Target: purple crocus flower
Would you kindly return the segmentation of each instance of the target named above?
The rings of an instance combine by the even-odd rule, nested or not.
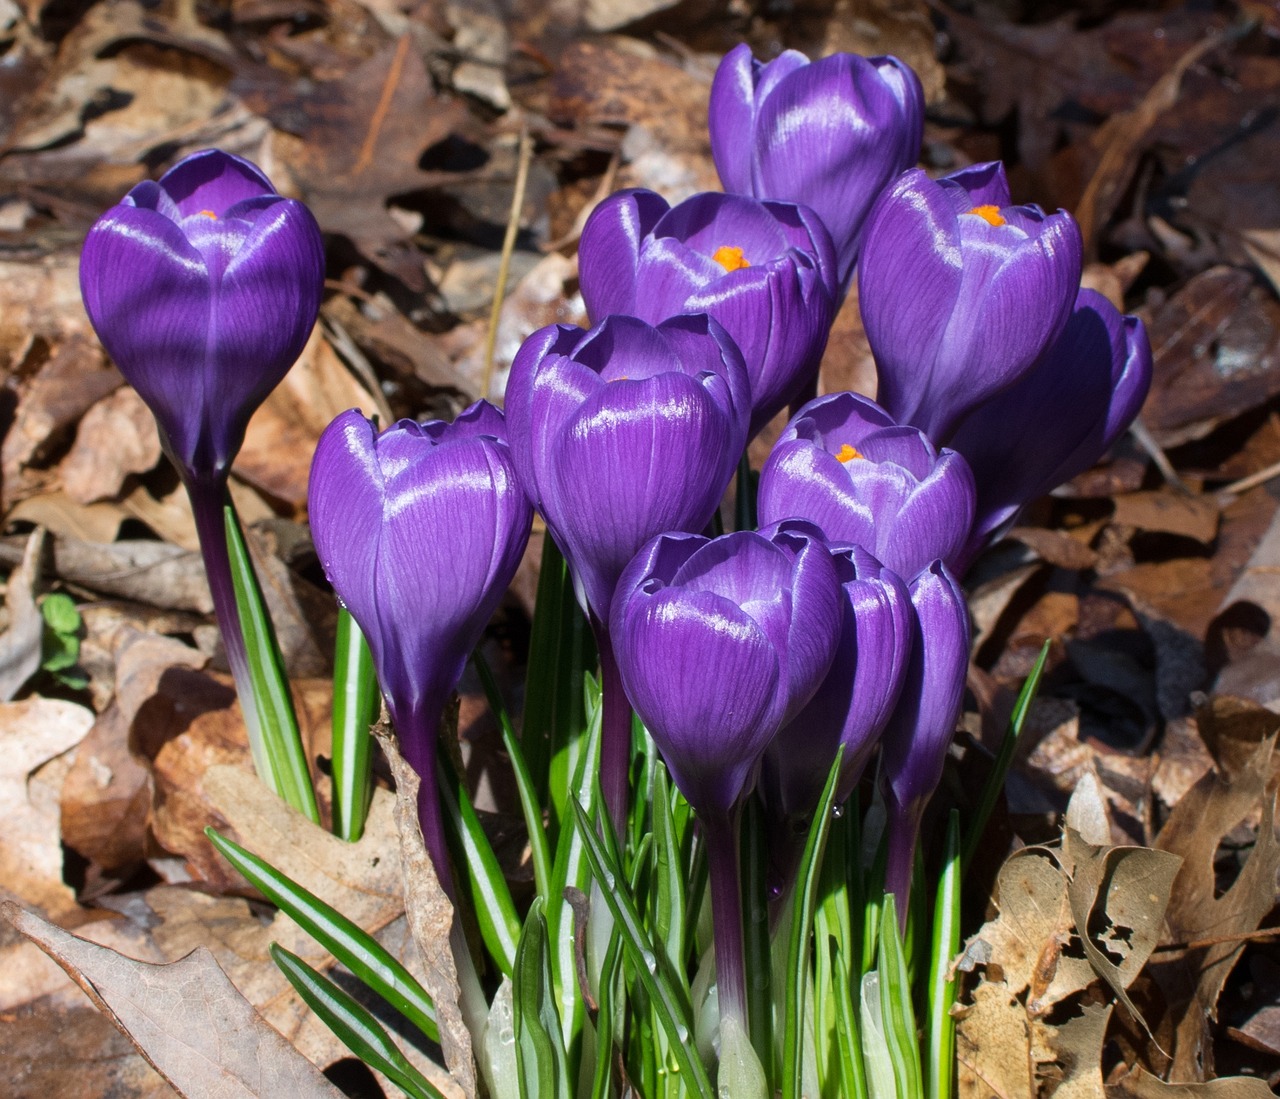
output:
[[[908,664],[915,627],[910,595],[905,583],[860,546],[831,547],[830,551],[844,594],[840,638],[830,670],[810,702],[773,738],[764,755],[761,786],[772,817],[779,821],[802,821],[812,812],[839,747],[845,747],[836,794],[836,803],[843,803],[852,792],[897,703]]]
[[[356,409],[342,414],[330,424],[319,441],[312,466],[308,500],[313,539],[326,576],[366,637],[405,757],[422,778],[419,807],[426,844],[442,883],[452,889],[436,785],[436,746],[443,708],[462,675],[464,666],[516,571],[529,535],[533,511],[516,478],[501,411],[481,400],[463,412],[454,423],[401,421],[382,433]]]
[[[304,204],[278,196],[269,180],[250,162],[215,149],[187,156],[158,180],[139,183],[89,229],[81,259],[80,278],[85,307],[100,339],[122,373],[153,411],[167,452],[188,482],[225,474],[241,444],[249,418],[296,360],[314,325],[323,290],[324,254],[319,228]]]
[[[251,163],[215,149],[186,156],[157,182],[141,182],[91,226],[81,255],[80,284],[86,310],[103,346],[154,414],[164,449],[177,468],[189,495],[215,610],[259,775],[300,810],[319,820],[300,743],[267,745],[262,712],[271,708],[255,695],[235,598],[224,517],[229,469],[242,443],[249,418],[295,361],[313,328],[323,291],[324,257],[321,233],[306,206],[277,194],[268,179]],[[288,779],[275,773],[274,759],[297,773]]]
[[[896,894],[900,917],[905,923],[916,842],[923,812],[939,781],[961,710],[968,665],[970,630],[966,601],[960,584],[941,562],[935,562],[911,581],[910,594],[915,613],[915,636],[900,698],[881,739],[881,780],[884,785],[888,819],[886,829],[888,840],[885,892]]]
[[[1152,350],[1141,320],[1121,314],[1100,293],[1083,288],[1061,337],[1020,381],[975,408],[959,421],[951,444],[965,456],[973,470],[977,487],[977,519],[963,561],[967,563],[1014,521],[1022,507],[1094,465],[1136,418],[1151,385]]]
[[[1065,211],[1047,215],[1037,206],[1011,206],[1000,165],[980,165],[935,181],[919,170],[906,171],[879,198],[868,219],[859,271],[859,299],[865,328],[879,374],[878,400],[898,422],[922,428],[937,445],[946,444],[960,419],[976,405],[1018,381],[1060,335],[1072,310],[1081,277],[1082,242],[1078,226]]]
[[[817,530],[808,523],[788,523],[769,533],[739,532],[711,540],[690,534],[664,534],[644,547],[620,578],[610,618],[619,668],[629,698],[655,739],[675,783],[700,817],[707,840],[721,1018],[732,1017],[746,1026],[746,1003],[736,829],[742,800],[754,784],[761,756],[780,726],[804,705],[826,675],[839,638],[843,598],[833,561]]]
[[[936,558],[949,562],[964,547],[973,521],[975,492],[972,474],[962,456],[945,448],[940,453],[919,429],[898,425],[886,411],[866,397],[842,391],[809,401],[794,417],[776,443],[761,472],[758,500],[759,521],[766,524],[788,517],[802,517],[816,523],[830,542],[859,544],[899,576],[909,580]]]
[[[588,314],[596,322],[611,314],[628,314],[654,324],[680,314],[706,313],[719,321],[743,353],[751,381],[752,437],[798,394],[817,371],[834,314],[836,283],[835,257],[828,231],[810,210],[785,203],[761,203],[745,196],[708,193],[697,195],[672,208],[658,195],[646,189],[616,192],[597,206],[584,228],[579,248],[579,283]]]
[[[858,256],[865,218],[879,192],[899,173],[916,164],[923,133],[924,102],[921,84],[912,70],[897,58],[836,54],[811,63],[804,54],[790,50],[762,65],[744,43],[730,51],[721,62],[711,89],[709,126],[713,158],[726,191],[761,198],[801,203],[812,208],[829,228],[837,250],[840,294],[847,292]]]
[[[513,458],[520,481],[567,560],[580,604],[589,613],[600,654],[603,692],[602,791],[616,824],[625,812],[631,737],[629,712],[614,661],[608,624],[613,592],[624,567],[647,541],[665,531],[702,531],[713,516],[745,445],[750,407],[749,381],[740,351],[721,326],[705,315],[675,317],[653,327],[633,317],[612,315],[587,332],[572,326],[549,326],[528,337],[513,361],[505,398]]]

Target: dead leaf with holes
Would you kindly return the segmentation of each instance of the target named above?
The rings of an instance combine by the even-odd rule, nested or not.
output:
[[[1175,805],[1155,844],[1183,859],[1167,914],[1167,944],[1199,944],[1159,954],[1148,970],[1163,991],[1169,1017],[1177,1025],[1170,1076],[1183,1080],[1203,1079],[1214,1071],[1210,1025],[1224,984],[1244,949],[1244,938],[1256,930],[1275,904],[1276,875],[1280,868],[1280,845],[1275,826],[1275,789],[1270,783],[1277,734],[1266,710],[1256,706],[1258,721],[1248,722],[1243,714],[1229,728],[1260,737],[1246,757],[1239,743],[1229,746],[1221,728],[1216,729],[1217,768],[1203,776]],[[1260,816],[1255,839],[1225,892],[1221,892],[1219,849],[1225,837],[1243,821]]]

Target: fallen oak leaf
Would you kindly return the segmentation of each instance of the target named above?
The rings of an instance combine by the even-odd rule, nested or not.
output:
[[[6,901],[0,913],[22,934],[46,951],[130,1040],[146,1060],[182,1095],[253,1099],[259,1096],[286,1095],[293,1099],[338,1099],[342,1093],[257,1013],[226,976],[206,948],[200,947],[178,961],[161,966],[137,961],[77,937]]]

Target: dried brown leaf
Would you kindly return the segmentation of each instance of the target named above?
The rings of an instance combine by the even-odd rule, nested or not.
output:
[[[1212,1050],[1209,1027],[1223,986],[1245,945],[1230,938],[1254,932],[1275,904],[1276,873],[1280,868],[1280,845],[1274,823],[1275,792],[1267,787],[1277,734],[1273,733],[1255,747],[1248,761],[1233,772],[1218,769],[1202,777],[1173,809],[1157,840],[1157,846],[1184,858],[1167,914],[1167,943],[1188,943],[1224,939],[1195,949],[1160,954],[1151,964],[1151,973],[1163,989],[1171,1016],[1178,1021],[1171,1074],[1184,1080],[1212,1072]],[[1261,807],[1256,841],[1230,888],[1220,894],[1215,857],[1225,835]]]
[[[255,1098],[266,1095],[286,1095],[294,1099],[335,1099],[342,1094],[307,1060],[264,1021],[230,981],[207,950],[201,946],[181,960],[162,966],[139,962],[72,935],[7,901],[0,913],[22,933],[47,951],[130,1039],[138,1050],[181,1095]]]
[[[78,504],[86,505],[116,497],[130,474],[142,473],[154,468],[161,456],[160,441],[153,416],[135,390],[124,385],[91,407],[80,421],[72,447],[61,464],[62,485],[67,496]]]
[[[1212,542],[1218,532],[1219,508],[1217,503],[1209,497],[1183,495],[1167,489],[1158,491],[1121,494],[1115,498],[1114,522],[1146,531],[1165,532],[1186,537],[1205,544]]]
[[[0,701],[9,701],[40,667],[42,655],[43,619],[35,600],[35,588],[38,582],[45,537],[43,530],[37,529],[28,539],[19,565],[10,573],[5,591],[4,606],[6,625],[0,637]]]
[[[1133,1071],[1105,1090],[1108,1099],[1274,1099],[1274,1094],[1264,1081],[1258,1078],[1230,1077],[1202,1083],[1166,1083],[1138,1066]]]
[[[992,1095],[1007,1099],[1034,1099],[1036,1092],[1031,1051],[1031,1034],[1025,1011],[1009,987],[1002,982],[984,982],[973,991],[973,1003],[958,1011],[956,1056],[958,1065],[957,1082],[960,1099],[990,1099]]]
[[[1044,1040],[1057,1077],[1060,1072],[1059,1083],[1045,1093],[1055,1099],[1095,1099],[1102,1092],[1103,1082],[1101,1063],[1105,1033],[1113,1010],[1113,1004],[1084,1004],[1079,1014],[1054,1027],[1045,1027]],[[1042,1067],[1041,1076],[1049,1075]]]
[[[0,888],[56,918],[76,908],[73,892],[63,881],[63,854],[58,834],[59,792],[70,764],[65,755],[83,740],[94,721],[92,712],[76,703],[35,697],[19,702],[0,703],[0,818],[5,822],[0,831]]]

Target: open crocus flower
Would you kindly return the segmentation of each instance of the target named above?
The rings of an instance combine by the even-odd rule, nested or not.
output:
[[[906,171],[879,198],[868,219],[859,271],[859,298],[864,326],[879,372],[878,402],[899,422],[922,428],[937,445],[946,444],[960,419],[976,405],[1018,381],[1059,337],[1071,312],[1080,283],[1082,244],[1079,228],[1068,213],[1046,214],[1037,206],[1011,206],[1000,165],[980,165],[935,181],[919,170]]]
[[[436,784],[436,745],[443,708],[462,675],[465,664],[514,575],[529,535],[533,512],[516,479],[501,412],[482,400],[464,411],[454,423],[401,421],[381,434],[359,411],[344,412],[327,427],[316,448],[309,489],[310,524],[319,559],[330,582],[368,641],[381,684],[405,757],[423,779],[419,802],[424,838],[442,883],[451,890]]]
[[[806,56],[790,49],[766,64],[756,60],[745,43],[731,50],[720,63],[710,93],[709,126],[713,158],[726,191],[807,205],[817,213],[831,233],[837,251],[840,293],[847,292],[858,256],[864,221],[879,192],[899,173],[916,164],[923,133],[923,90],[914,72],[897,58],[836,54],[810,63]]]
[[[881,775],[888,813],[886,832],[888,839],[885,892],[896,894],[898,911],[905,924],[916,843],[924,810],[939,782],[963,704],[970,640],[968,612],[962,587],[941,562],[935,562],[916,577],[910,585],[915,635],[901,695],[881,739]]]
[[[1015,521],[1020,508],[1094,465],[1136,418],[1151,385],[1152,350],[1141,320],[1121,314],[1101,295],[1085,288],[1079,292],[1074,310],[1061,337],[1019,382],[979,405],[959,421],[951,443],[969,461],[977,484],[978,517],[963,561],[970,562],[983,547]]]
[[[891,570],[908,581],[935,559],[951,561],[966,544],[974,516],[975,492],[972,474],[962,456],[947,448],[939,452],[920,429],[897,425],[887,412],[866,397],[842,391],[809,401],[793,418],[776,443],[761,472],[758,501],[759,522],[767,524],[789,517],[801,517],[816,523],[830,542],[859,544]]]
[[[836,794],[837,805],[848,799],[897,703],[910,656],[915,624],[909,591],[903,581],[860,546],[839,546],[829,549],[844,593],[840,637],[830,670],[812,699],[772,740],[764,755],[761,785],[771,816],[778,821],[804,821],[813,810],[839,747],[845,747]]]
[[[769,533],[739,532],[711,540],[688,534],[663,534],[644,547],[620,578],[610,618],[618,665],[628,697],[652,734],[677,785],[701,819],[707,842],[721,1019],[732,1018],[746,1026],[746,1001],[737,848],[737,823],[741,802],[755,781],[761,755],[783,722],[804,705],[827,673],[839,637],[843,598],[833,561],[817,530],[807,523],[793,523]]]
[[[756,433],[816,375],[833,317],[836,287],[835,257],[828,231],[811,211],[786,203],[762,203],[741,195],[699,194],[672,208],[652,191],[634,190],[615,193],[598,205],[585,226],[579,248],[579,281],[586,309],[595,323],[614,313],[634,316],[653,324],[681,314],[707,313],[721,324],[741,349],[751,382],[751,435]]]
[[[242,442],[249,417],[292,366],[314,326],[323,288],[324,258],[321,234],[306,206],[277,194],[268,179],[250,162],[214,149],[188,156],[156,181],[141,182],[92,226],[85,241],[80,268],[81,289],[89,317],[109,354],[155,415],[166,450],[187,481],[225,474]]]

